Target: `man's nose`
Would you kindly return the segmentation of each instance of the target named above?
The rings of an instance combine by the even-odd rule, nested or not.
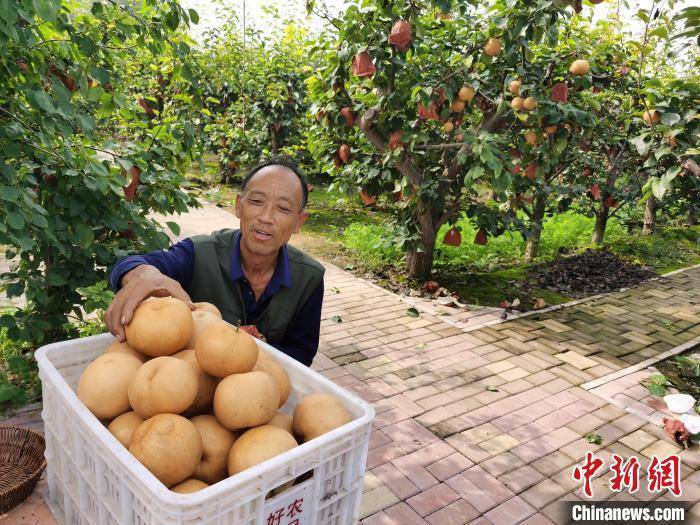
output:
[[[273,222],[274,210],[272,205],[264,205],[258,218],[261,222],[271,223]]]

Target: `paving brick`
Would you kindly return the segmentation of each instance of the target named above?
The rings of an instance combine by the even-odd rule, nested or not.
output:
[[[493,476],[497,477],[505,473],[513,470],[523,465],[524,463],[522,459],[509,452],[504,452],[480,463],[480,466]]]
[[[537,509],[541,509],[551,502],[558,498],[568,491],[550,479],[546,479],[521,493],[520,496],[531,505]]]
[[[492,362],[485,367],[493,373],[497,374],[506,370],[514,368],[516,365],[508,360],[501,360],[503,361]]]
[[[633,450],[637,451],[641,451],[645,449],[657,440],[657,438],[640,429],[635,431],[628,435],[621,437],[619,441]]]
[[[473,465],[473,462],[461,454],[456,452],[426,467],[429,472],[439,480],[443,481],[465,470]]]
[[[579,434],[565,427],[563,427],[542,436],[542,440],[556,448],[558,448],[574,441],[580,437]]]
[[[625,411],[613,405],[608,404],[600,408],[594,412],[592,412],[593,415],[607,421],[612,421],[627,414]]]
[[[521,498],[517,496],[508,500],[485,514],[484,517],[495,524],[518,523],[531,516],[537,511],[534,508]]]
[[[581,435],[585,435],[585,434],[593,431],[603,425],[605,422],[592,414],[586,414],[568,423],[566,427]]]
[[[516,367],[502,372],[501,371],[498,375],[502,378],[508,382],[512,382],[522,378],[526,377],[531,374],[522,368]]]
[[[403,456],[404,452],[391,442],[374,448],[368,451],[368,454],[366,468],[371,470],[395,458]]]
[[[427,522],[404,502],[401,502],[388,508],[384,511],[394,524],[409,525],[425,525]]]
[[[497,436],[503,433],[498,427],[491,423],[486,423],[462,432],[460,433],[473,444],[477,444]]]
[[[446,483],[471,505],[482,513],[493,508],[502,503],[514,495],[512,491],[495,478],[478,466],[475,466],[452,478],[448,479]]]
[[[479,444],[479,446],[491,454],[496,455],[511,449],[521,444],[518,440],[507,434],[502,434],[502,435],[492,438]]]
[[[363,494],[360,509],[360,517],[361,519],[371,515],[398,502],[398,499],[387,487],[381,486]]]
[[[423,448],[427,445],[438,440],[436,436],[417,422],[413,420],[406,420],[393,425],[384,427],[382,430],[387,436],[403,450],[408,453]]]
[[[473,444],[466,438],[460,434],[456,434],[446,438],[446,441],[466,457],[474,463],[478,463],[490,457],[490,454],[477,445]]]
[[[408,499],[407,502],[419,515],[425,516],[434,512],[459,499],[461,497],[445,483],[440,484],[430,488]]]
[[[419,488],[391,463],[386,463],[372,470],[372,474],[391,490],[397,497],[403,500],[419,492]]]
[[[549,477],[553,475],[557,472],[566,467],[570,466],[575,462],[569,456],[559,451],[555,451],[536,461],[531,464],[534,468],[545,476]]]
[[[381,413],[382,414],[377,414],[373,422],[373,427],[380,429],[397,423],[404,420],[409,419],[409,416],[404,412],[396,408],[394,408]]]
[[[522,459],[527,463],[534,461],[552,452],[557,448],[541,440],[534,440],[512,449],[513,453]]]
[[[531,422],[530,418],[519,412],[508,414],[492,421],[492,424],[497,427],[503,432],[507,432]]]
[[[372,472],[365,472],[363,483],[363,492],[368,492],[366,491],[372,490],[382,485],[382,480]]]
[[[519,525],[556,525],[552,521],[543,514],[539,513],[532,516],[526,520]]]
[[[394,525],[394,520],[383,511],[380,511],[364,519],[361,523],[364,525]]]
[[[510,431],[509,434],[523,443],[525,443],[537,438],[550,431],[549,428],[537,422],[532,422]]]
[[[521,467],[497,477],[504,485],[515,493],[519,493],[542,480],[545,477],[530,465],[525,465]]]
[[[645,456],[649,458],[656,456],[660,458],[664,458],[674,454],[678,454],[682,450],[680,446],[663,441],[659,440],[642,450],[641,453]]]
[[[632,414],[628,414],[623,416],[612,421],[612,424],[621,429],[626,433],[630,433],[640,428],[645,425],[647,421],[636,415]]]
[[[470,522],[479,516],[480,512],[463,499],[460,499],[426,517],[426,521],[432,525],[463,525]]]
[[[577,352],[573,351],[569,351],[563,353],[557,354],[556,353],[554,357],[566,362],[579,369],[584,370],[598,365],[598,362],[584,356]]]

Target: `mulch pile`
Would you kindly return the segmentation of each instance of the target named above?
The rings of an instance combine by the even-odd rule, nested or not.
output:
[[[582,253],[568,257],[564,257],[533,267],[530,274],[530,279],[538,282],[541,287],[573,297],[580,298],[603,293],[611,292],[624,288],[631,287],[658,274],[647,267],[625,262],[608,251],[588,250]]]

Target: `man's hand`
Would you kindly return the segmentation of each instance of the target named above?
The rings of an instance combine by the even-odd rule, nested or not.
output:
[[[240,329],[244,331],[250,335],[259,339],[263,341],[263,342],[267,342],[265,336],[260,333],[255,325],[243,325],[245,326],[240,326]]]
[[[122,287],[105,313],[105,321],[108,329],[121,342],[126,341],[124,327],[130,323],[135,309],[142,301],[149,297],[166,297],[171,296],[185,302],[193,310],[197,309],[191,299],[178,282],[171,278],[164,275],[155,267],[148,265],[140,265],[125,274],[122,279]]]

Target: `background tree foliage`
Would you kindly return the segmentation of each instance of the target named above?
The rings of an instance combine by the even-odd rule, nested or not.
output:
[[[188,42],[177,29],[197,19],[197,14],[184,11],[176,1],[148,0],[134,5],[108,1],[81,2],[54,0],[0,1],[0,232],[0,244],[9,246],[5,256],[19,258],[13,271],[0,276],[8,297],[24,295],[27,307],[0,317],[0,324],[12,339],[30,341],[32,346],[74,336],[70,317],[83,318],[81,290],[103,298],[97,306],[106,306],[110,294],[102,294],[107,267],[130,251],[150,250],[166,246],[167,238],[157,223],[145,215],[151,211],[168,212],[183,211],[195,203],[181,188],[185,181],[180,166],[194,151],[197,134],[196,125],[173,107],[190,108],[199,104],[199,88]],[[178,81],[181,99],[164,96],[158,107],[144,85],[132,84],[131,69],[124,64],[157,62],[170,56],[170,77]]]
[[[444,223],[455,223],[463,211],[480,227],[475,242],[483,245],[488,234],[499,234],[507,228],[521,231],[528,240],[526,258],[535,257],[544,217],[573,207],[598,218],[594,242],[601,243],[608,218],[626,202],[633,202],[643,191],[647,200],[656,188],[657,200],[684,171],[683,164],[697,155],[698,98],[687,87],[699,85],[697,73],[684,80],[673,81],[667,59],[684,52],[683,62],[697,61],[697,52],[674,44],[673,21],[656,7],[635,14],[645,25],[643,42],[634,42],[613,22],[590,23],[572,15],[581,8],[580,2],[525,1],[491,2],[356,2],[332,22],[337,31],[314,48],[323,66],[308,82],[317,123],[310,137],[309,150],[340,183],[372,197],[391,191],[406,200],[398,208],[396,241],[407,249],[407,272],[413,277],[426,277],[430,273],[437,232]],[[392,30],[408,22],[410,38],[403,46],[390,43]],[[569,65],[576,59],[588,59],[592,70],[581,76],[569,74]],[[464,85],[476,92],[464,109],[453,104]],[[512,109],[514,96],[537,99],[532,110]],[[673,154],[662,142],[678,136],[689,139]],[[656,108],[661,121],[649,130],[642,117]],[[552,90],[565,84],[569,97],[558,101]],[[630,162],[633,149],[644,149],[642,163]],[[497,38],[502,49],[487,53],[489,41]],[[519,78],[521,84],[515,93],[509,93],[510,82]],[[682,119],[677,116],[680,98],[686,105]],[[460,242],[455,231],[447,242]],[[665,162],[655,163],[656,155],[666,156]],[[661,85],[669,90],[664,97],[658,92]]]
[[[299,162],[312,169],[302,146],[304,142],[308,101],[304,81],[313,69],[306,51],[309,46],[307,32],[291,20],[271,35],[264,33],[259,28],[250,27],[241,35],[239,15],[233,10],[225,24],[207,34],[204,40],[201,60],[204,78],[205,111],[207,115],[206,138],[210,150],[217,153],[223,182],[229,181],[232,175],[256,164],[267,155],[288,154],[296,157]]]

